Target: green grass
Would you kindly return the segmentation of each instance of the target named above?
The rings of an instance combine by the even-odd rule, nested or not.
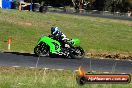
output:
[[[33,69],[25,68],[16,68],[8,67],[10,68],[6,67],[0,67],[0,88],[132,88],[132,82],[128,84],[87,84],[82,86],[78,85],[76,81],[76,77],[74,72],[68,70],[62,71],[58,71],[39,69],[31,68]]]
[[[0,51],[3,50],[7,50],[7,40],[9,36],[10,36],[12,40],[11,49],[13,51],[18,51],[33,52],[33,49],[39,37],[44,34],[47,35],[50,33],[50,27],[52,26],[56,26],[60,27],[63,32],[70,38],[74,38],[75,37],[80,39],[81,40],[81,44],[80,45],[87,51],[91,49],[93,50],[102,51],[115,51],[132,52],[132,22],[129,21],[115,20],[100,18],[95,17],[77,16],[65,14],[58,14],[48,13],[44,14],[24,11],[20,12],[16,10],[0,10]],[[0,70],[0,88],[132,88],[132,83],[128,84],[88,84],[83,86],[79,86],[76,82],[74,73],[71,71],[55,71],[40,69],[17,68],[9,68],[1,67]]]
[[[116,20],[95,17],[79,16],[64,14],[47,13],[45,14],[24,11],[20,12],[16,10],[1,10],[0,15],[0,50],[7,50],[7,40],[9,36],[12,38],[11,50],[14,51],[20,51],[33,52],[33,49],[36,43],[38,38],[42,35],[46,35],[50,34],[50,28],[53,26],[58,26],[64,34],[65,34],[70,38],[78,38],[82,41],[80,45],[87,51],[91,50],[102,51],[115,51],[128,52],[132,52],[132,21]]]

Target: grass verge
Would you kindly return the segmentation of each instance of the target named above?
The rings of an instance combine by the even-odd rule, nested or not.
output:
[[[37,69],[33,68],[32,69],[26,68],[21,68],[5,67],[0,67],[0,88],[131,88],[132,86],[132,82],[128,84],[88,84],[81,86],[76,83],[76,80],[74,72],[67,70],[62,71],[54,70]]]
[[[17,51],[33,52],[33,49],[38,39],[42,34],[46,35],[50,34],[50,28],[53,26],[58,26],[61,30],[63,32],[70,38],[75,38],[73,37],[79,38],[81,41],[80,47],[81,45],[85,50],[85,51],[90,53],[94,56],[102,56],[97,54],[96,53],[107,52],[109,53],[107,54],[114,55],[110,52],[115,52],[116,54],[124,52],[127,54],[124,54],[129,56],[125,57],[131,59],[132,57],[132,22],[130,21],[119,20],[115,20],[103,18],[94,17],[80,16],[64,14],[47,13],[45,14],[38,13],[32,12],[12,10],[1,10],[0,13],[0,50],[4,50],[3,51],[7,50],[7,42],[9,35],[12,39],[11,50],[19,52]],[[95,51],[95,54],[96,55],[94,55],[93,51]]]

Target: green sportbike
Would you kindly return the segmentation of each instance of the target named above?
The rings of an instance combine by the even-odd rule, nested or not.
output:
[[[35,55],[40,56],[54,56],[58,55],[65,56],[67,58],[79,59],[83,58],[85,53],[83,49],[79,46],[75,46],[80,43],[80,40],[76,38],[69,40],[66,41],[71,44],[69,45],[70,44],[65,44],[63,48],[61,44],[61,43],[57,41],[51,37],[45,36],[44,35],[40,37],[35,48],[34,47],[34,51]]]

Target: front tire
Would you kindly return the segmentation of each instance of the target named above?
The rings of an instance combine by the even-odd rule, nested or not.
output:
[[[78,47],[74,47],[74,48],[70,53],[70,57],[74,59],[82,59],[84,57],[85,53],[83,49],[83,47],[82,49],[79,45]]]
[[[34,51],[35,55],[40,56],[49,56],[49,50],[48,46],[44,43],[41,43],[37,45],[34,49]]]

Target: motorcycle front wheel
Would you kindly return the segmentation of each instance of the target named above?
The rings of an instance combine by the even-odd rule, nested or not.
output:
[[[35,47],[34,50],[35,55],[40,56],[49,56],[49,51],[48,47],[45,43],[41,43]]]
[[[71,50],[70,53],[70,57],[74,59],[80,59],[84,58],[85,53],[83,49],[84,48],[82,48],[79,46],[75,47],[73,47],[75,48]]]

